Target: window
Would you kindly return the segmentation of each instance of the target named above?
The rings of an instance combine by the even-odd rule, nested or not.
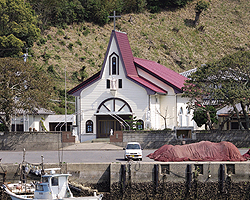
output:
[[[44,183],[50,182],[48,180],[48,177],[43,177],[42,180],[43,184]]]
[[[43,185],[36,184],[36,190],[39,191],[44,191],[43,186]]]
[[[109,75],[119,75],[119,57],[116,53],[112,53],[109,58],[109,64],[110,68],[109,69]]]
[[[122,79],[119,79],[118,86],[120,88],[122,88]]]
[[[58,177],[52,177],[51,182],[53,187],[54,186],[58,186]]]
[[[110,81],[111,80],[107,79],[107,84],[106,85],[107,87],[105,88],[110,89]]]
[[[86,133],[93,133],[93,122],[90,120],[89,119],[86,123]]]
[[[182,126],[183,126],[183,120],[182,122],[183,118],[182,120],[183,112],[183,108],[181,107],[179,111],[179,125]]]
[[[116,73],[116,57],[113,57],[112,60],[112,75],[116,75],[117,71]]]
[[[143,120],[138,120],[137,123],[137,129],[139,130],[143,130],[144,128],[144,124]]]

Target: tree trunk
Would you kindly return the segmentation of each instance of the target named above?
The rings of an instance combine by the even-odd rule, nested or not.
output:
[[[212,125],[211,119],[210,115],[209,110],[206,110],[207,120],[207,125],[208,125],[210,130],[211,130],[213,126]]]
[[[8,115],[6,115],[6,127],[8,132],[11,132],[11,117]]]
[[[245,130],[243,125],[242,124],[241,120],[240,119],[239,112],[234,103],[233,106],[233,107],[237,117],[240,128],[240,130]]]
[[[234,113],[229,116],[219,124],[219,130],[222,130],[223,128],[225,123],[229,122],[231,118],[234,114]]]
[[[199,20],[201,12],[202,11],[197,11],[196,14],[194,22],[194,26],[197,26],[199,24]]]
[[[5,127],[5,130],[3,131],[11,132],[11,118],[7,115],[5,115],[5,118],[0,116],[0,120],[1,120]]]
[[[167,121],[166,123],[167,118],[165,117],[164,117],[165,129],[167,128]]]
[[[249,130],[249,116],[247,112],[246,111],[246,106],[241,100],[241,105],[243,113],[245,118],[246,124],[246,129]]]

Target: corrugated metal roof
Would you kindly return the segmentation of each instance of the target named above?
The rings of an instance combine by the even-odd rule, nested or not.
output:
[[[126,70],[127,76],[138,76],[134,63],[134,58],[132,54],[132,52],[128,39],[127,34],[122,32],[115,31],[115,35],[118,46],[120,53],[122,61],[124,64]]]
[[[156,62],[139,58],[134,58],[134,62],[138,65],[136,66],[146,71],[157,78],[169,85],[178,89],[181,90],[184,85],[185,81],[187,78],[172,70]]]
[[[162,89],[154,84],[143,78],[138,76],[136,77],[131,76],[130,79],[131,79],[135,81],[143,86],[148,88],[153,91],[160,94],[167,94],[167,91]]]

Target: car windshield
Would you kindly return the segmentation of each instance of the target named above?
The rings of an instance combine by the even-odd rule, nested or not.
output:
[[[126,149],[140,149],[140,145],[138,144],[128,144]]]

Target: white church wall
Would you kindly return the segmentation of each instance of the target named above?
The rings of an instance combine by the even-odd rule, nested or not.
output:
[[[137,68],[137,71],[139,75],[153,83],[159,87],[167,91],[168,93],[168,95],[175,95],[175,93],[172,87],[171,87],[158,79],[157,79],[153,76],[141,69]]]
[[[114,51],[118,56],[117,46],[113,39],[111,46],[103,72],[101,79],[85,89],[81,93],[81,100],[80,107],[83,117],[81,121],[81,134],[85,134],[85,125],[87,120],[92,120],[94,124],[93,127],[93,132],[95,133],[97,132],[96,127],[96,118],[95,114],[99,105],[105,100],[112,97],[120,98],[124,100],[129,104],[133,111],[133,115],[137,117],[137,119],[141,119],[145,122],[146,118],[146,114],[148,109],[148,99],[146,90],[137,84],[130,80],[126,78],[124,68],[120,59],[119,60],[119,75],[109,75],[109,57]],[[111,90],[107,88],[107,80],[112,78],[117,80],[122,78],[122,88],[116,88],[116,90],[111,92]],[[108,106],[112,107],[112,105],[107,103],[107,107]],[[104,112],[105,109],[100,111]]]
[[[188,99],[186,98],[181,97],[181,95],[180,93],[177,97],[177,127],[194,127],[194,121],[192,120],[193,114],[193,110],[189,109],[188,106],[187,101],[188,103]]]
[[[167,119],[166,120],[167,127],[166,128],[174,129],[174,128],[176,125],[176,95],[162,95],[161,98],[161,113],[165,118],[165,115]],[[162,121],[161,122],[161,129],[164,129],[165,127],[165,122],[163,118],[161,116]]]
[[[161,120],[160,116],[158,112],[160,112],[160,96],[158,95],[151,95],[150,98],[150,109],[151,115],[150,113],[151,119],[151,128],[155,130],[161,129]]]

